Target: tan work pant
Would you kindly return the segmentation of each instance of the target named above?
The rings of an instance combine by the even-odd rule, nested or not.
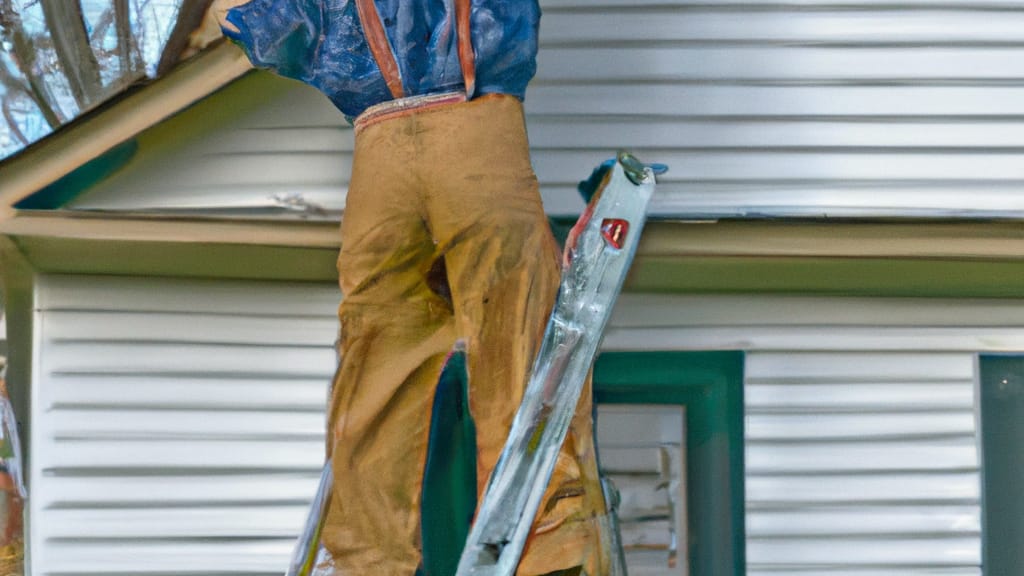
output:
[[[471,410],[477,428],[478,495],[482,492],[502,448],[521,398],[559,283],[558,251],[542,208],[529,157],[521,103],[513,97],[495,95],[391,118],[365,127],[357,134],[352,177],[343,221],[339,274],[344,299],[340,307],[342,364],[334,385],[328,422],[333,433],[334,492],[322,541],[333,556],[338,575],[412,576],[420,561],[420,500],[434,392],[445,357],[459,337],[467,341]],[[538,515],[518,574],[544,574],[582,565],[591,576],[603,572],[596,518],[604,510],[593,451],[590,392],[587,388]]]

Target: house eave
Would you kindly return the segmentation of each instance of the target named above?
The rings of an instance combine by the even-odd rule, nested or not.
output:
[[[0,181],[0,220],[10,219],[16,213],[15,204],[121,143],[207,96],[249,71],[251,67],[243,53],[234,45],[224,42],[213,47],[180,66],[163,78],[75,121],[22,153],[3,162],[3,177]]]
[[[1024,224],[1003,222],[867,222],[733,221],[690,222],[655,220],[648,223],[626,289],[633,292],[828,294],[875,296],[982,297],[1023,298],[1024,289]],[[35,270],[46,273],[109,274],[265,279],[334,282],[337,278],[335,261],[340,245],[336,221],[286,221],[132,215],[90,214],[44,211],[23,213],[0,223],[0,235],[9,238]]]

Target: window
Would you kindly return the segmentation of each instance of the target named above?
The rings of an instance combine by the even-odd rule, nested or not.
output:
[[[686,544],[679,547],[685,549],[690,576],[720,576],[745,574],[743,426],[743,352],[610,352],[600,355],[594,370],[595,401],[600,406],[632,404],[663,406],[681,406],[685,412],[685,470]]]

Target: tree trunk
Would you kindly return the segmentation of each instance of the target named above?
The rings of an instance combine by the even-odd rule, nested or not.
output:
[[[100,100],[103,94],[103,87],[99,64],[90,44],[80,3],[76,0],[52,0],[41,2],[48,30],[52,39],[59,62],[70,87],[71,92],[82,111]]]
[[[15,11],[9,0],[4,0],[0,5],[0,30],[3,34],[4,39],[11,43],[14,60],[28,84],[28,93],[37,106],[49,126],[55,129],[63,123],[59,110],[53,103],[44,81],[34,73],[36,52],[33,44],[23,27],[19,16]],[[4,69],[4,79],[6,85],[15,80],[9,77]]]
[[[175,25],[161,55],[157,70],[157,75],[162,76],[174,66],[187,46],[190,34],[200,26],[204,16],[213,0],[184,0],[179,10]]]
[[[28,140],[18,127],[16,120],[10,110],[8,97],[10,93],[9,93],[3,97],[2,108],[3,116],[6,121],[11,134],[20,142],[22,146],[26,146],[30,143]]]
[[[134,78],[137,70],[141,68],[141,64],[136,60],[137,49],[134,36],[131,29],[129,5],[129,0],[113,0],[115,19],[115,26],[118,42],[117,47],[122,79]]]

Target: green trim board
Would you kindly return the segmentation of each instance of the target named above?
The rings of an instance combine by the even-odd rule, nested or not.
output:
[[[80,166],[55,182],[16,203],[14,207],[21,210],[50,210],[58,208],[69,202],[96,184],[108,178],[130,162],[138,151],[138,142],[133,139],[122,143]]]
[[[1017,298],[1024,296],[1024,259],[887,258],[734,256],[641,256],[637,257],[626,283],[626,290],[637,292],[670,293],[757,293],[916,297]]]
[[[31,469],[31,452],[28,448],[32,440],[31,412],[32,398],[34,313],[35,307],[35,275],[30,264],[9,238],[0,236],[0,266],[2,270],[0,277],[3,301],[3,313],[6,317],[7,363],[5,374],[7,388],[18,423],[18,430],[22,445],[22,461],[26,485],[32,481],[27,471]]]
[[[932,259],[898,258],[666,256],[639,253],[623,290],[635,292],[695,294],[720,293],[730,294],[757,293],[853,296],[972,298],[1024,298],[1024,259]],[[246,244],[121,240],[104,240],[27,235],[10,236],[36,270],[53,273],[73,273],[271,279],[336,282],[337,247],[293,247]]]
[[[687,446],[686,480],[688,504],[688,552],[691,576],[740,576],[746,573],[745,548],[745,525],[743,391],[744,352],[736,351],[716,352],[606,352],[599,357],[594,368],[594,401],[600,404],[665,404],[686,406],[687,416],[686,442]]]
[[[457,343],[445,362],[435,392],[432,408],[427,453],[421,488],[421,524],[422,564],[417,574],[424,576],[443,576],[455,574],[468,536],[477,502],[477,451],[475,423],[469,409],[469,395],[466,350],[463,345]]]
[[[982,355],[979,360],[980,376],[981,429],[983,464],[982,492],[983,510],[982,532],[984,573],[992,575],[1017,574],[1024,564],[1024,484],[1021,480],[1024,476],[1024,355]]]
[[[337,282],[337,248],[297,247],[211,243],[89,240],[27,236],[17,236],[11,238],[36,271],[47,273],[124,275],[304,281]]]

